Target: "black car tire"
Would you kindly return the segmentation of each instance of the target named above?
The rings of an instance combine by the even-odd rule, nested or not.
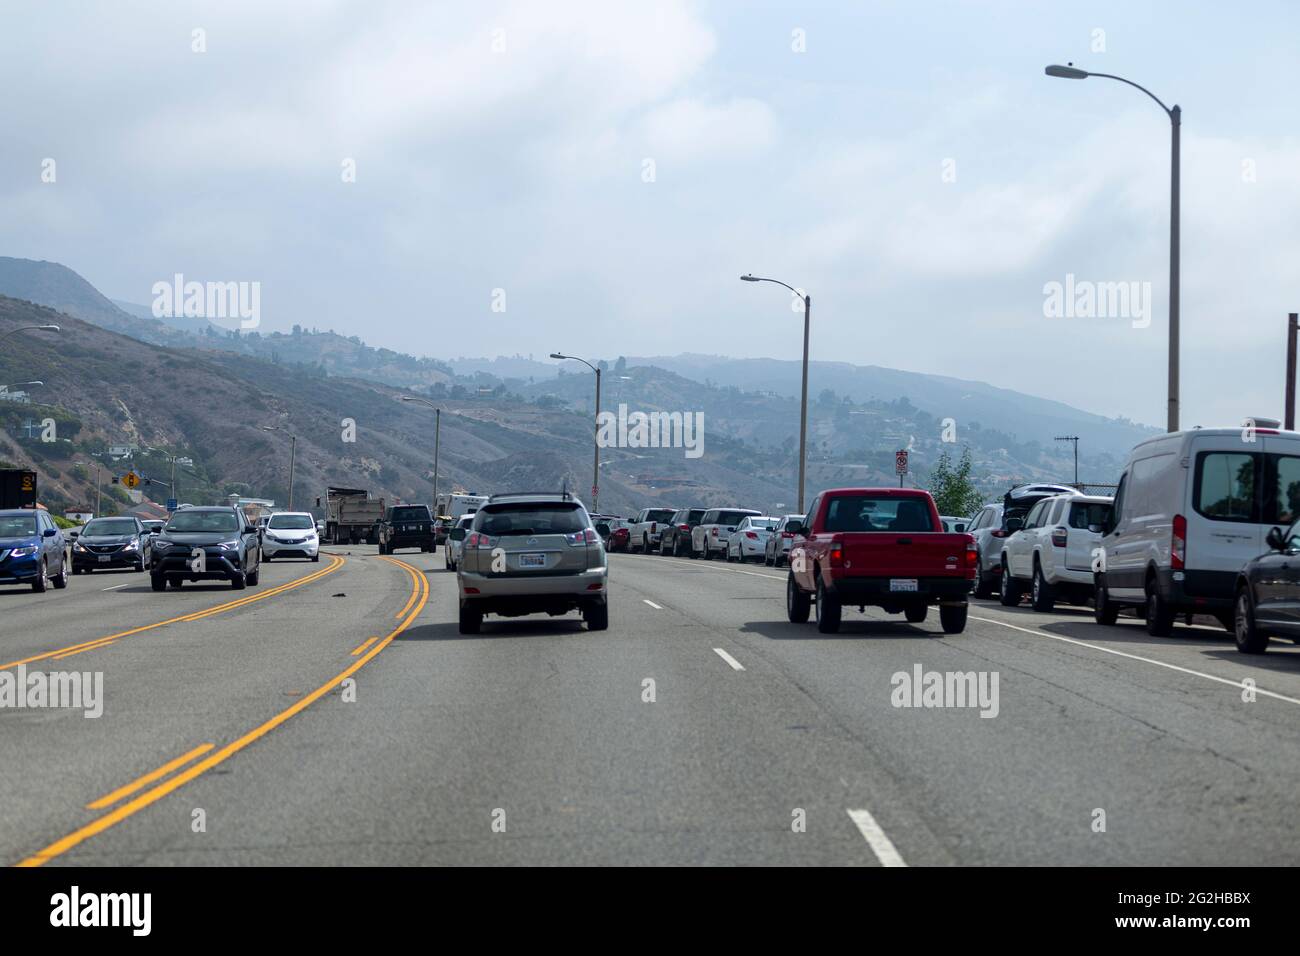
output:
[[[32,590],[37,593],[43,593],[47,590],[48,584],[48,569],[46,561],[42,559],[39,576],[32,581]]]
[[[158,574],[151,574],[151,586],[153,591],[158,592],[164,591],[167,586],[167,581],[164,575]]]
[[[982,554],[977,553],[977,575],[973,593],[977,597],[985,598],[994,597],[995,589],[990,579],[992,575],[985,570]]]
[[[918,624],[922,623],[926,620],[928,613],[928,606],[923,604],[909,606],[904,610],[905,618],[909,623]]]
[[[842,616],[842,605],[839,597],[825,587],[822,579],[818,577],[817,584],[816,617],[817,630],[821,633],[835,633],[839,632]]]
[[[314,563],[319,561],[319,553],[312,555],[310,560]]]
[[[1019,605],[1021,598],[1021,586],[1012,576],[1009,571],[1009,567],[1004,561],[1000,578],[1000,587],[999,600],[1002,605],[1008,607],[1015,607]]]
[[[1053,611],[1055,604],[1055,587],[1048,583],[1043,576],[1039,563],[1035,560],[1034,567],[1034,577],[1032,585],[1032,606],[1035,611],[1046,612]]]
[[[52,584],[55,589],[63,589],[67,587],[68,583],[68,564],[66,558],[61,564],[60,571],[58,575],[52,579]]]
[[[246,583],[250,586],[258,586],[260,579],[260,563],[254,570],[246,574]]]
[[[167,584],[173,588],[178,590],[181,589],[184,583],[184,578],[180,577],[167,578]]]
[[[264,554],[262,560],[269,563],[273,560],[273,555]]]
[[[1103,577],[1099,575],[1095,578],[1094,595],[1094,619],[1096,623],[1109,626],[1117,624],[1120,607],[1109,598],[1108,590]]]
[[[600,631],[608,629],[608,601],[588,605],[583,611],[583,618],[589,631]]]
[[[799,588],[792,571],[787,578],[786,600],[788,620],[792,623],[806,623],[809,619],[811,604],[809,596]]]
[[[461,605],[459,613],[459,632],[463,634],[476,634],[480,632],[483,618],[482,613],[466,605]]]
[[[1159,594],[1154,580],[1148,579],[1146,591],[1147,596],[1146,607],[1146,628],[1149,635],[1160,637],[1168,636],[1172,633],[1175,615],[1173,610],[1169,605]]]
[[[1269,641],[1269,635],[1258,627],[1255,618],[1253,599],[1249,587],[1243,584],[1238,590],[1234,604],[1234,627],[1233,632],[1236,645],[1240,652],[1248,654],[1261,654],[1266,651]]]
[[[955,634],[964,632],[967,620],[969,606],[966,602],[959,605],[940,605],[940,621],[942,629],[946,634]]]
[[[232,577],[231,580],[232,589],[237,590],[244,590],[247,584],[245,575],[241,572]]]

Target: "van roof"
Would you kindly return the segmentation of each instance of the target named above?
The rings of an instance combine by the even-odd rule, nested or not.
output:
[[[1154,436],[1143,441],[1134,447],[1133,451],[1144,447],[1163,443],[1176,444],[1181,448],[1195,439],[1218,438],[1231,438],[1240,442],[1247,426],[1196,428]],[[1255,427],[1255,435],[1290,440],[1300,441],[1300,431],[1273,428]]]

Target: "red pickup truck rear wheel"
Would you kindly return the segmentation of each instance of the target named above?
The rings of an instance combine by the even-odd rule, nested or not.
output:
[[[788,575],[786,599],[788,620],[792,623],[807,623],[810,613],[810,597],[798,587],[792,572]]]
[[[953,634],[963,632],[966,625],[968,613],[968,604],[964,603],[960,605],[940,605],[940,620],[943,632]]]
[[[817,579],[816,620],[818,631],[822,633],[837,633],[840,628],[842,613],[842,606],[839,596],[825,588],[822,579]]]

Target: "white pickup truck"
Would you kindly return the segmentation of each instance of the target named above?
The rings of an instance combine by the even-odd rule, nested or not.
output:
[[[654,507],[640,510],[629,522],[629,531],[628,546],[630,551],[648,554],[653,550],[659,548],[663,531],[671,519],[676,509],[671,507]]]

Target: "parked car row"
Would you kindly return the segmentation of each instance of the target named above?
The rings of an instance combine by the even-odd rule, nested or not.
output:
[[[1142,442],[1130,452],[1113,497],[1085,495],[1069,486],[1027,485],[1009,491],[1002,502],[985,505],[969,521],[977,558],[975,594],[983,597],[996,593],[1004,606],[1017,606],[1027,595],[1034,610],[1051,611],[1056,603],[1092,604],[1095,621],[1113,625],[1124,608],[1136,612],[1152,636],[1168,636],[1178,618],[1190,622],[1194,615],[1212,616],[1231,632],[1240,652],[1263,653],[1272,637],[1300,637],[1300,433],[1279,430],[1274,423],[1255,418],[1253,428],[1200,428],[1163,435]]]

